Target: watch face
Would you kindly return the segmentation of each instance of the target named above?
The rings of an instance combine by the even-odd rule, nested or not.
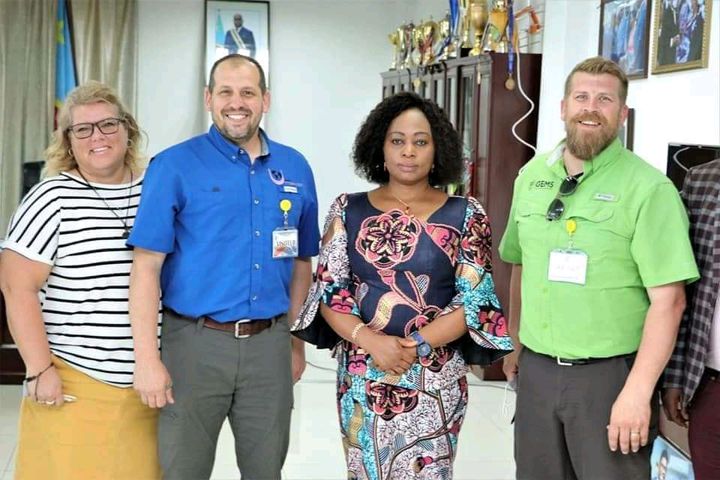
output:
[[[422,343],[417,346],[417,351],[419,356],[424,357],[428,356],[431,353],[432,349],[430,345],[426,343]]]

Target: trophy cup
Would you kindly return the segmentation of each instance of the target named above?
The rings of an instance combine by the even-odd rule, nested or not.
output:
[[[472,56],[478,56],[483,52],[481,39],[485,30],[488,19],[488,8],[486,0],[471,0],[469,11],[469,15],[474,34],[474,43],[469,55]]]
[[[470,32],[470,26],[469,3],[472,0],[460,0],[460,23],[459,28],[460,48],[465,49],[470,49],[471,47],[469,36]]]
[[[415,26],[412,22],[410,22],[402,26],[403,30],[403,39],[406,48],[402,68],[410,68],[414,66],[413,61],[413,56],[414,44],[413,33]]]
[[[435,58],[433,49],[438,37],[438,24],[431,19],[422,24],[422,37],[420,51],[421,49],[421,65],[425,66],[434,62]]]
[[[412,43],[411,58],[409,67],[416,67],[421,65],[422,57],[422,53],[421,48],[423,37],[423,21],[421,20],[419,24],[413,27],[411,33]]]
[[[433,48],[433,53],[436,60],[443,61],[447,59],[447,47],[450,40],[449,36],[450,34],[450,17],[447,11],[445,16],[438,24],[438,39]]]
[[[508,47],[508,43],[507,36],[505,31],[508,24],[508,15],[507,6],[505,0],[495,0],[493,8],[489,15],[486,31],[483,40],[483,50],[503,53],[507,53]]]
[[[389,41],[393,47],[393,60],[388,70],[396,70],[398,67],[398,63],[400,40],[399,35],[397,30],[388,35]]]
[[[407,60],[410,44],[406,36],[406,25],[401,25],[396,29],[396,33],[398,38],[398,50],[397,69],[405,69],[407,66]]]

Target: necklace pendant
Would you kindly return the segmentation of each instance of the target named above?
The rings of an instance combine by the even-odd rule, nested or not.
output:
[[[127,229],[125,229],[122,234],[121,237],[123,239],[128,239],[130,235],[130,231]]]

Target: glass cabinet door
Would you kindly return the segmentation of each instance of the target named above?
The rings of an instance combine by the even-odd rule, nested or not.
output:
[[[473,120],[475,97],[475,78],[473,69],[464,70],[461,77],[460,100],[460,112],[461,118],[458,127],[463,146],[464,173],[457,194],[462,195],[466,195],[471,194],[474,162],[473,153]]]

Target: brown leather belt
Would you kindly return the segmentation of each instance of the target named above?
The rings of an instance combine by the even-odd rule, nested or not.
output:
[[[241,319],[236,321],[218,322],[207,316],[197,317],[198,318],[183,315],[167,307],[164,310],[181,319],[194,322],[201,320],[203,321],[203,326],[212,329],[231,333],[238,339],[246,338],[259,333],[271,327],[273,323],[279,316],[267,319]]]

